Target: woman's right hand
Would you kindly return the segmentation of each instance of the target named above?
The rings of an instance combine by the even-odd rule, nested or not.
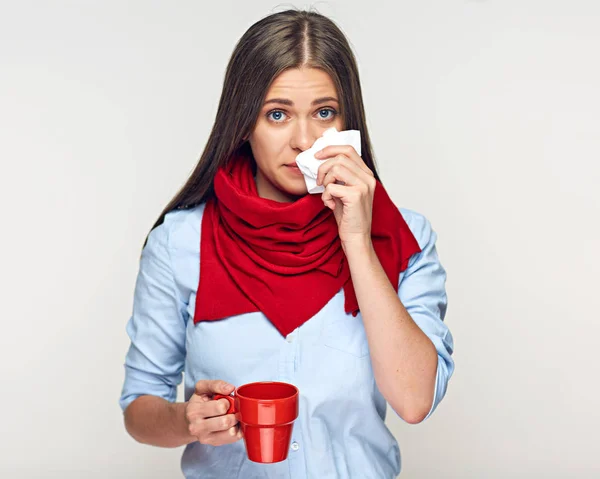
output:
[[[189,433],[196,438],[200,443],[215,446],[234,443],[242,438],[242,434],[237,425],[238,421],[235,414],[225,414],[231,405],[227,399],[212,400],[213,394],[220,394],[229,395],[235,389],[232,385],[220,380],[201,380],[196,383],[194,393],[186,404],[185,415],[188,426]]]

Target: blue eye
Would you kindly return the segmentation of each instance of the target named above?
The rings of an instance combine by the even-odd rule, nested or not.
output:
[[[319,111],[319,115],[322,119],[326,119],[327,120],[331,119],[335,116],[336,112],[335,110],[328,108],[327,109],[323,109]],[[332,114],[331,116],[325,117],[321,114],[324,112],[328,112]]]
[[[276,122],[281,122],[281,116],[285,115],[284,114],[283,112],[278,110],[273,110],[275,111],[272,111],[267,114],[267,118],[271,119],[271,118]],[[275,118],[276,117],[271,117],[271,115],[282,115]]]

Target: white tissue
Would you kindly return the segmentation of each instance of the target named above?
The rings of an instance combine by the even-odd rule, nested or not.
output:
[[[311,194],[322,193],[325,187],[316,185],[316,181],[319,167],[325,160],[315,159],[314,154],[327,146],[336,145],[352,145],[359,155],[361,155],[361,142],[359,130],[346,130],[338,132],[335,127],[325,131],[322,136],[316,140],[312,147],[297,155],[296,162],[304,177],[308,192]]]

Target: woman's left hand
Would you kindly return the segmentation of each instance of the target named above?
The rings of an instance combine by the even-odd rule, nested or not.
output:
[[[317,181],[317,185],[322,185],[326,188],[322,195],[322,199],[325,205],[333,210],[338,226],[340,240],[345,250],[350,245],[370,246],[371,241],[372,206],[376,182],[373,172],[369,169],[353,147],[348,145],[342,146],[327,146],[314,155],[316,159],[323,160],[330,158],[319,166]]]

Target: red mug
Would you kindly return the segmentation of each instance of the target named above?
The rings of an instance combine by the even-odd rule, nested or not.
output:
[[[224,398],[231,402],[227,414],[239,414],[239,423],[242,431],[248,457],[252,462],[267,463],[275,463],[285,460],[288,454],[292,433],[293,423],[298,416],[299,402],[299,390],[291,384],[280,382],[256,382],[240,386],[233,392],[233,396],[226,396],[217,394],[212,397],[216,400]]]

